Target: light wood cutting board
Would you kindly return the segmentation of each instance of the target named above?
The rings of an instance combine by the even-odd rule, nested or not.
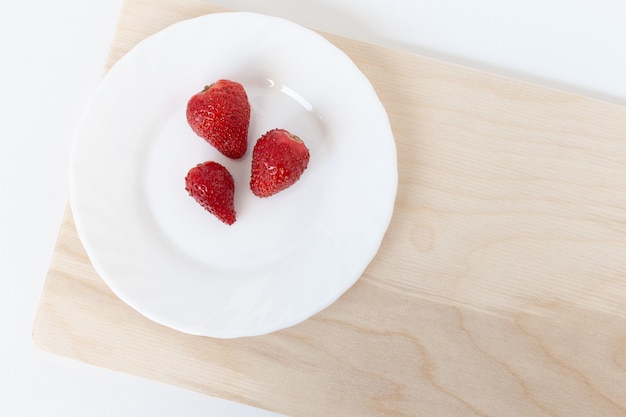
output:
[[[45,351],[297,417],[360,416],[568,416],[626,416],[626,108],[427,58],[325,34],[330,41],[345,51],[371,80],[389,114],[398,149],[399,187],[394,216],[379,253],[358,282],[336,303],[302,324],[265,336],[228,340],[189,336],[152,323],[118,300],[94,271],[81,244],[69,208],[62,224],[34,327],[34,339]],[[176,21],[221,10],[201,1],[126,0],[109,56],[108,67],[142,39]]]

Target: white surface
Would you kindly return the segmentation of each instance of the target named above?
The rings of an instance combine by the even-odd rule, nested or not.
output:
[[[140,43],[109,70],[80,123],[72,154],[70,174],[70,203],[80,237],[96,270],[121,299],[152,320],[185,333],[222,338],[256,336],[295,325],[326,308],[356,282],[378,250],[393,211],[397,186],[396,148],[387,115],[372,86],[347,55],[315,32],[281,18],[254,13],[240,12],[207,15],[175,24]],[[304,139],[312,157],[307,169],[295,185],[270,198],[258,198],[249,188],[252,149],[237,161],[224,156],[191,131],[185,113],[188,99],[205,86],[223,77],[240,82],[247,92],[251,109],[249,136],[251,143],[272,128],[284,128]],[[211,215],[188,196],[183,183],[189,169],[208,160],[220,162],[234,177],[237,221],[229,227]]]
[[[83,2],[76,0],[36,1],[0,2],[0,245],[0,318],[5,340],[0,345],[0,415],[15,416],[204,416],[208,415],[269,416],[267,413],[134,377],[107,371],[40,352],[31,341],[32,323],[68,194],[68,170],[71,138],[81,110],[99,80],[121,1]],[[621,0],[528,0],[524,2],[504,2],[492,0],[452,1],[399,0],[392,2],[354,0],[296,1],[214,0],[215,4],[278,15],[314,28],[489,69],[569,90],[626,104],[626,3]]]

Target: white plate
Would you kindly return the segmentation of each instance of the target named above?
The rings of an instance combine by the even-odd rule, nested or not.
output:
[[[79,235],[97,272],[122,300],[153,321],[187,333],[224,338],[259,335],[297,324],[328,306],[355,283],[376,253],[392,216],[397,186],[396,147],[385,111],[368,80],[345,54],[316,33],[285,20],[252,13],[216,13],[178,23],[144,40],[127,54],[107,73],[89,104],[77,131],[71,166],[70,200]],[[229,160],[193,133],[185,120],[186,101],[203,86],[223,77],[239,82],[246,88],[252,108],[248,152],[241,160]],[[300,136],[310,149],[310,165],[296,185],[268,199],[256,198],[249,189],[251,148],[262,133],[280,126]],[[235,177],[237,222],[228,227],[199,206],[184,190],[184,179],[191,166],[212,159],[225,165]]]

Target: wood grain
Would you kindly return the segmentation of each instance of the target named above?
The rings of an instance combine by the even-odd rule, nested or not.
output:
[[[538,416],[625,416],[626,408],[626,108],[423,57],[324,34],[349,55],[372,82],[388,112],[398,148],[399,188],[394,217],[378,254],[357,284],[333,305],[300,325],[262,337],[223,340],[185,335],[148,321],[115,297],[93,269],[77,235],[70,209],[63,221],[34,328],[33,337],[43,349],[64,356],[297,417],[302,416]],[[143,38],[181,19],[222,10],[201,1],[126,0],[113,42],[107,68]]]

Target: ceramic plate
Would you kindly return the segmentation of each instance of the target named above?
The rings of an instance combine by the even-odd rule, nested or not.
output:
[[[328,306],[355,283],[375,255],[391,219],[397,187],[396,150],[387,115],[368,80],[344,53],[314,32],[282,19],[251,13],[217,13],[177,23],[139,43],[108,72],[89,103],[78,128],[72,156],[70,200],[79,235],[97,272],[122,300],[153,321],[186,333],[225,338],[259,335],[297,324]],[[205,85],[222,78],[239,81],[248,92],[251,108],[248,154],[239,160],[229,160],[194,134],[185,119],[186,101]],[[273,128],[284,128],[301,137],[309,147],[311,156],[308,169],[294,186],[270,198],[256,198],[249,189],[251,150],[258,136]],[[184,190],[184,178],[191,167],[208,160],[220,161],[235,178],[237,222],[228,226],[200,207]]]

